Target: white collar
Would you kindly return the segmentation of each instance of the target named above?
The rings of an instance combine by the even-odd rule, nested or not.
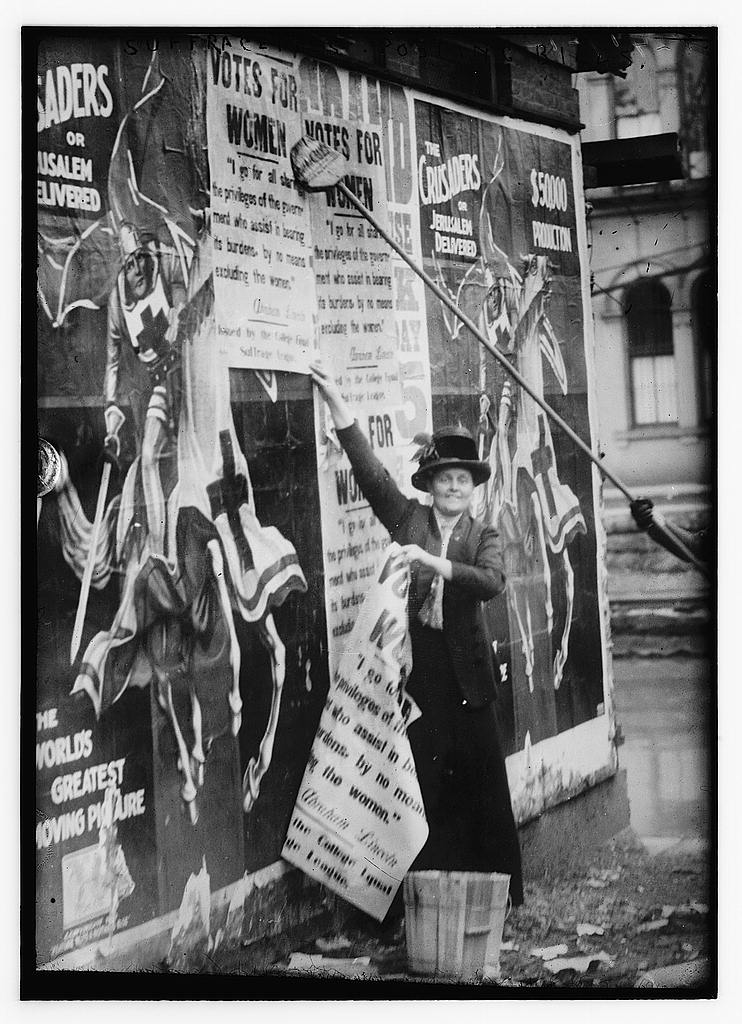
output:
[[[455,518],[442,516],[435,507],[432,507],[441,537],[446,533],[452,532],[464,514],[464,513]]]

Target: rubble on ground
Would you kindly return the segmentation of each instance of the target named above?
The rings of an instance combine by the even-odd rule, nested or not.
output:
[[[498,974],[490,971],[485,975],[486,983],[507,987],[641,988],[650,987],[700,987],[709,984],[712,929],[710,918],[708,854],[697,844],[670,844],[653,856],[629,828],[601,849],[588,864],[577,865],[568,873],[526,882],[524,905],[513,910],[505,922]],[[314,978],[346,978],[383,980],[415,980],[407,972],[403,921],[384,927],[358,911],[318,938],[308,939],[270,967],[271,973],[306,973]]]

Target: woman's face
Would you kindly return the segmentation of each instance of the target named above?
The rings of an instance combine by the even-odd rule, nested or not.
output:
[[[140,249],[126,259],[124,266],[126,281],[131,292],[138,301],[144,298],[152,288],[153,272],[153,258],[145,249]]]
[[[451,517],[460,515],[469,508],[474,486],[472,475],[469,470],[459,467],[441,470],[433,476],[430,485],[430,491],[433,497],[433,505],[442,515]]]

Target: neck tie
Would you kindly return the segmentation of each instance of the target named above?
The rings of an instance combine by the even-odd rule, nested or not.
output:
[[[443,630],[443,608],[444,578],[439,574],[435,574],[429,592],[418,614],[418,620],[424,625],[437,630]],[[440,519],[436,516],[441,536],[441,557],[446,558],[448,544],[455,524],[442,523]]]
[[[443,577],[436,573],[427,596],[418,614],[418,620],[424,625],[437,630],[443,630]]]

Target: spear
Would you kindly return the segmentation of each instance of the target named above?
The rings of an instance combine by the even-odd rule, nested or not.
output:
[[[107,461],[103,465],[94,520],[90,536],[90,543],[86,565],[82,581],[75,621],[72,636],[70,652],[70,664],[74,663],[79,649],[86,615],[87,605],[94,567],[96,560],[98,541],[105,508],[111,472],[111,463]]]

